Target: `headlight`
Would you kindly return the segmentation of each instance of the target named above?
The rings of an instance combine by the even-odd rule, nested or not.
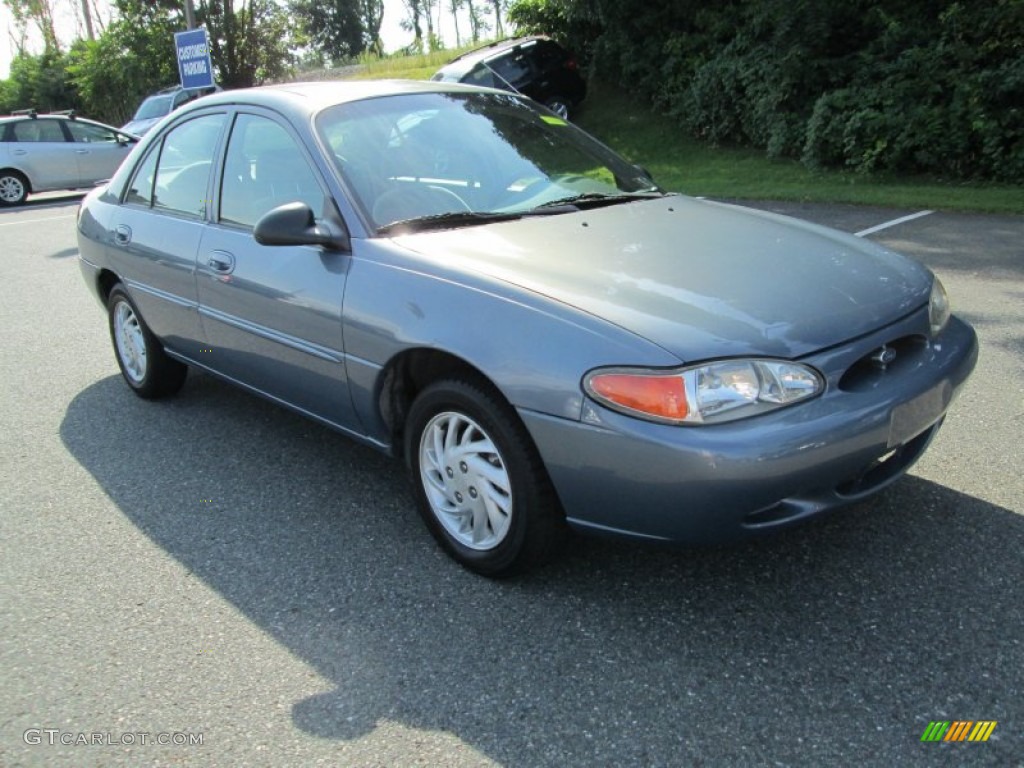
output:
[[[946,325],[951,315],[951,311],[949,299],[944,287],[938,277],[933,277],[929,306],[930,329],[932,336],[938,335]]]
[[[584,379],[584,389],[592,398],[613,410],[657,422],[676,424],[718,423],[745,418],[799,402],[820,394],[824,388],[824,380],[818,372],[806,365],[773,360],[741,359],[708,363],[668,372],[639,369],[604,369],[591,372]]]

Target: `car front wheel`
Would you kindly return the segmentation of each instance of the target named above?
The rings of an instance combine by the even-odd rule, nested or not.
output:
[[[28,195],[28,183],[24,176],[14,171],[5,171],[0,173],[0,204],[9,206],[18,205],[24,202]]]
[[[183,386],[187,373],[187,366],[167,356],[156,338],[145,324],[134,304],[122,286],[118,285],[113,288],[108,299],[108,308],[110,332],[118,364],[125,380],[135,393],[144,399],[156,399],[174,394]]]
[[[418,508],[433,536],[454,559],[473,571],[492,577],[525,570],[550,558],[564,537],[564,519],[549,479],[531,439],[512,408],[496,393],[472,380],[452,379],[431,384],[415,399],[409,414],[406,433],[406,454],[410,467]]]

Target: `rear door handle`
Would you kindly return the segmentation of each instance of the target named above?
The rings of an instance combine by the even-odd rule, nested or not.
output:
[[[132,236],[132,232],[131,228],[125,225],[118,225],[114,231],[114,240],[117,245],[127,245],[131,240]]]
[[[219,250],[214,250],[208,255],[207,264],[211,269],[219,274],[229,274],[234,270],[235,264],[235,258],[231,253]]]
[[[80,155],[87,154],[89,153],[88,149],[77,149],[76,148],[75,153]]]
[[[12,154],[19,155],[23,156],[28,154],[28,151],[23,149],[17,149],[13,150]]]

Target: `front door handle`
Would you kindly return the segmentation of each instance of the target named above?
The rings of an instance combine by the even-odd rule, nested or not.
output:
[[[75,153],[81,155],[88,154],[90,150],[86,149],[77,149],[76,148]]]
[[[131,228],[125,225],[118,225],[114,230],[114,234],[113,234],[115,243],[119,245],[126,245],[131,242],[132,232]]]
[[[219,274],[229,274],[234,270],[235,264],[235,258],[231,253],[219,250],[214,250],[208,255],[207,264],[212,270]]]

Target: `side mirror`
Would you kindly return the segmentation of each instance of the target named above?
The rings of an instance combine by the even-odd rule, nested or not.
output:
[[[254,239],[262,245],[317,245],[333,250],[347,250],[349,246],[347,233],[336,234],[325,224],[317,225],[313,211],[304,202],[292,202],[271,209],[256,222],[254,229]]]

